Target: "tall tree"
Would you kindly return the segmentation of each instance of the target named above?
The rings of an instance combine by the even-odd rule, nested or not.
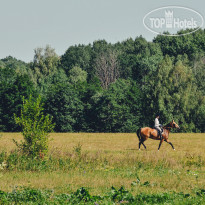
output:
[[[68,84],[58,84],[54,86],[51,87],[47,95],[47,100],[46,98],[45,106],[46,112],[52,116],[53,116],[53,120],[55,123],[55,131],[60,132],[66,132],[81,131],[81,124],[79,123],[81,118],[83,114],[83,104],[81,100],[79,99],[78,92],[74,89],[67,83]]]
[[[196,110],[198,102],[200,104],[200,94],[196,92],[197,88],[194,82],[195,80],[191,68],[179,60],[174,65],[173,62],[167,55],[157,69],[156,75],[153,76],[153,95],[151,95],[152,102],[154,106],[153,107],[156,112],[160,111],[163,117],[163,121],[166,122],[170,121],[173,119],[181,123],[182,131],[194,131],[196,127],[195,128],[194,121],[194,110]]]
[[[102,87],[105,89],[107,89],[109,85],[117,80],[119,76],[119,70],[118,55],[116,51],[112,50],[108,50],[105,54],[105,52],[99,54],[95,61],[95,65],[96,73],[101,82]]]
[[[33,83],[32,83],[27,75],[16,75],[15,71],[12,69],[4,68],[6,69],[1,69],[0,76],[0,130],[3,131],[18,131],[21,129],[15,124],[14,117],[14,113],[19,114],[22,106],[23,98],[24,97],[26,98],[31,94],[35,95],[36,93]]]
[[[140,127],[141,115],[142,104],[141,97],[141,93],[139,88],[134,81],[120,79],[113,83],[112,83],[108,89],[104,91],[104,94],[97,99],[95,107],[93,107],[95,112],[93,112],[95,116],[96,121],[95,125],[98,131],[103,132],[134,132]]]
[[[33,63],[30,64],[30,67],[32,71],[32,81],[35,83],[38,90],[42,95],[44,95],[48,88],[51,86],[52,80],[51,76],[55,74],[54,73],[58,72],[59,58],[55,52],[55,50],[48,45],[44,48],[37,48],[33,51],[35,52],[34,56]]]
[[[8,57],[1,59],[0,69],[1,68],[6,68],[13,69],[15,72],[16,73],[20,75],[27,74],[29,68],[27,63],[26,63],[11,56],[8,56]]]
[[[205,53],[200,53],[196,55],[193,60],[191,64],[193,73],[196,79],[196,81],[195,82],[198,88],[198,90],[200,90],[205,97]]]
[[[91,45],[86,45],[88,46],[82,45],[76,45],[68,48],[64,55],[62,55],[61,60],[61,65],[66,72],[68,74],[71,69],[76,66],[79,67],[88,72],[89,70],[90,72],[90,63],[92,54]]]
[[[83,70],[79,67],[76,66],[72,68],[69,72],[69,82],[76,87],[76,85],[87,81],[87,72]]]
[[[164,57],[167,53],[167,55],[176,57],[179,55],[183,55],[186,53],[191,61],[197,53],[200,53],[205,52],[205,30],[199,29],[199,30],[188,35],[183,35],[175,37],[171,36],[157,35],[157,37],[152,41],[155,43],[159,43],[161,48],[164,55]],[[177,32],[180,34],[186,33],[188,31],[184,30]]]
[[[157,70],[157,67],[160,62],[163,58],[163,57],[160,46],[157,44],[150,42],[148,42],[141,36],[134,39],[136,40],[128,39],[127,41],[123,42],[123,48],[121,54],[119,55],[120,69],[120,74],[121,72],[123,78],[131,77],[139,83],[142,89],[147,89],[147,86],[149,86],[149,78],[150,74],[151,74]]]

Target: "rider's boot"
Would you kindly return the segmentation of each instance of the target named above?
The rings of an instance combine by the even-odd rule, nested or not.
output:
[[[160,131],[160,140],[162,140],[162,133]]]

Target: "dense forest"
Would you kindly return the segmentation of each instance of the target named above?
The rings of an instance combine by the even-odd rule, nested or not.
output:
[[[173,119],[181,126],[181,132],[205,132],[205,30],[201,29],[194,33],[177,37],[158,35],[150,42],[141,36],[134,39],[130,38],[124,41],[113,44],[109,43],[104,40],[98,40],[88,45],[80,45],[70,46],[62,56],[58,56],[53,48],[49,46],[35,49],[33,61],[29,63],[18,60],[10,56],[0,60],[0,131],[5,132],[12,132],[22,130],[16,124],[14,120],[14,113],[20,115],[23,99],[32,95],[34,99],[41,95],[44,105],[44,112],[50,114],[53,118],[56,132],[135,132],[139,127],[146,126],[153,126],[155,113],[161,113],[160,123],[165,124]],[[186,31],[179,31],[182,33]]]

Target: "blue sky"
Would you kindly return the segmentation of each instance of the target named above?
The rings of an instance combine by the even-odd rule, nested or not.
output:
[[[34,50],[37,47],[44,47],[48,44],[55,49],[58,55],[62,55],[69,46],[77,44],[87,44],[100,39],[104,39],[109,42],[114,43],[125,40],[130,37],[135,38],[141,35],[149,41],[151,41],[156,35],[147,30],[143,24],[143,17],[152,10],[160,7],[173,5],[187,7],[195,10],[205,17],[205,0],[185,0],[187,1],[173,0],[171,1],[165,0],[110,0],[29,0],[0,0],[0,21],[1,25],[0,40],[0,59],[10,55],[17,58],[28,62],[33,60]]]

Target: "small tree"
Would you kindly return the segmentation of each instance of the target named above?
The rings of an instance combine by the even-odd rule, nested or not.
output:
[[[40,96],[35,100],[34,100],[31,95],[27,100],[23,99],[23,107],[21,111],[21,115],[22,116],[18,117],[14,115],[16,123],[21,126],[24,139],[25,140],[20,142],[22,143],[19,143],[14,140],[14,142],[21,151],[25,154],[32,157],[38,157],[42,158],[47,154],[48,150],[48,136],[49,132],[52,132],[54,128],[54,124],[52,124],[52,118],[48,115],[45,116],[43,113],[43,105],[41,101],[41,97]]]

